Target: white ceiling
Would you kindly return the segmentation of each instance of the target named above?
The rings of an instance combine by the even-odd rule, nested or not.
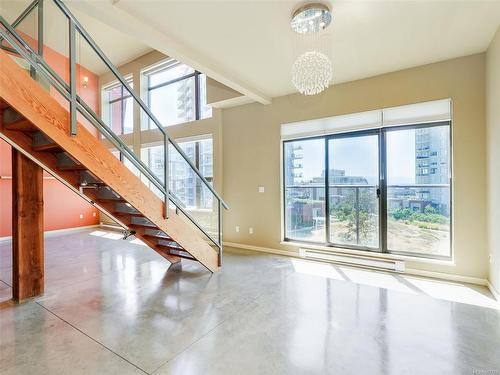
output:
[[[294,92],[290,77],[290,71],[293,60],[294,35],[289,26],[289,16],[299,1],[241,1],[204,1],[114,0],[105,7],[99,2],[99,17],[114,22],[112,15],[129,14],[128,22],[133,21],[156,32],[149,32],[150,45],[170,55],[210,69],[210,73],[219,75],[216,79],[242,92],[246,90],[259,98],[274,97]],[[344,82],[434,62],[485,51],[500,23],[500,1],[333,1],[332,6],[334,15],[332,24],[329,28],[334,69],[333,84]],[[126,34],[128,26],[122,22],[121,28]],[[220,76],[232,77],[224,82]]]
[[[134,59],[152,50],[150,46],[136,40],[128,35],[117,30],[73,8],[69,5],[71,11],[112,62],[118,66]],[[45,44],[62,54],[68,57],[69,43],[69,36],[68,25],[64,15],[52,0],[45,0],[44,5],[44,38]],[[80,39],[77,35],[76,53],[78,62],[95,73],[102,74],[108,70],[86,42],[80,43]],[[22,0],[0,0],[2,16],[12,23],[32,1]],[[36,13],[32,12],[17,28],[32,37],[37,38],[37,22]]]

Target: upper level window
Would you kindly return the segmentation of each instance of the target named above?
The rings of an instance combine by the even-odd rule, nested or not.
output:
[[[177,61],[170,61],[146,72],[148,98],[149,106],[154,114],[163,126],[169,126],[201,119],[207,118],[212,116],[212,110],[206,103],[206,76],[190,67]],[[145,123],[143,129],[154,129],[156,125],[149,123]]]
[[[213,205],[213,199],[212,194],[206,187],[190,166],[172,146],[169,146],[169,153],[170,189],[185,206],[190,209],[210,209]],[[177,143],[182,150],[209,183],[213,185],[213,145],[211,137],[202,139],[192,140]],[[164,150],[163,146],[142,147],[141,154],[141,159],[160,180],[164,180]]]
[[[118,82],[115,82],[104,87],[102,95],[103,109],[103,119],[116,135],[133,133],[133,99],[131,95],[123,85]],[[128,85],[133,88],[132,76],[126,77],[126,80]]]

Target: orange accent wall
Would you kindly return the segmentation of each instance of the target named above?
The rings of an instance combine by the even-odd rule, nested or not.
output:
[[[58,181],[54,179],[44,179],[43,183],[44,193],[44,228],[46,231],[84,226],[98,224],[99,220],[98,210],[81,198],[68,188]],[[0,179],[0,237],[10,236],[12,233],[12,180],[8,179]],[[11,147],[4,141],[0,139],[0,166],[1,176],[11,176]],[[84,216],[80,220],[80,215]],[[44,174],[45,178],[49,175]]]
[[[98,210],[84,200],[58,181],[53,179],[44,179],[44,227],[46,231],[98,224],[99,220]],[[78,93],[93,110],[99,114],[99,87],[98,76],[84,67],[77,65],[77,81],[81,83],[77,89]],[[0,179],[0,237],[10,236],[12,232],[12,179]],[[44,58],[55,71],[67,82],[69,74],[69,63],[67,57],[48,47],[44,47]],[[0,139],[0,176],[12,177],[11,162],[11,147],[4,141]],[[67,101],[51,86],[51,93],[64,107],[68,108]],[[92,132],[97,136],[97,130],[80,115],[79,120]],[[36,41],[24,35],[26,39],[32,46],[36,46]],[[88,77],[88,83],[86,88],[82,87],[83,77]],[[48,173],[44,173],[44,177],[48,177]],[[84,219],[79,219],[82,214]]]

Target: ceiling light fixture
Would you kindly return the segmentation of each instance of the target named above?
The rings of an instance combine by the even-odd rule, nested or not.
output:
[[[298,91],[305,95],[314,95],[323,91],[328,87],[332,77],[332,65],[327,53],[329,41],[324,31],[330,24],[332,20],[332,15],[329,7],[321,3],[309,3],[301,6],[292,13],[290,24],[292,29],[297,34],[297,44],[302,44],[301,50],[292,67],[292,82]]]
[[[332,78],[332,64],[326,55],[317,51],[309,51],[301,55],[295,62],[292,67],[292,82],[299,92],[305,95],[315,95],[325,90],[328,86]]]
[[[310,3],[299,7],[293,13],[290,23],[292,30],[300,34],[308,34],[320,32],[330,25],[332,18],[330,10],[327,6],[321,3]]]

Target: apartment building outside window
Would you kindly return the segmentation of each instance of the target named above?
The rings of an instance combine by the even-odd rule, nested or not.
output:
[[[190,67],[177,61],[171,60],[156,67],[150,69],[144,72],[147,82],[147,94],[149,106],[154,114],[163,126],[170,126],[178,124],[211,117],[212,115],[212,109],[206,103],[206,76]],[[142,129],[154,128],[153,124],[145,123]]]

